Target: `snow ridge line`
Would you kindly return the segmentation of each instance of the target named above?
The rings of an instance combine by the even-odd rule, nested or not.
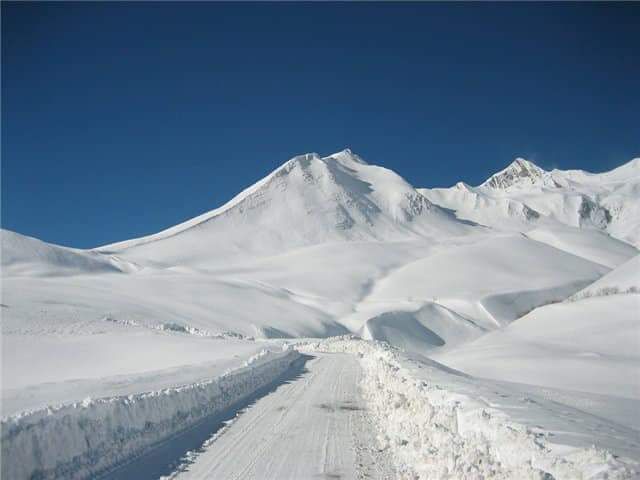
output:
[[[421,359],[420,371],[428,374],[424,379],[418,378],[411,367],[414,360],[386,344],[369,342],[346,337],[298,345],[299,350],[352,353],[358,356],[364,372],[361,388],[369,410],[379,430],[378,441],[380,448],[389,450],[395,462],[399,479],[441,479],[474,480],[482,478],[503,479],[561,480],[630,479],[639,474],[638,465],[631,465],[613,456],[610,452],[596,448],[573,449],[571,453],[561,455],[552,451],[546,440],[546,435],[511,420],[506,413],[456,391],[455,384],[460,382],[461,390],[475,379],[425,359]]]
[[[286,347],[280,352],[264,350],[247,361],[244,366],[212,380],[162,390],[131,395],[94,399],[88,398],[81,402],[18,414],[1,420],[2,478],[21,479],[82,479],[95,476],[145,452],[156,444],[189,428],[206,417],[219,413],[271,382],[285,372],[301,354]]]

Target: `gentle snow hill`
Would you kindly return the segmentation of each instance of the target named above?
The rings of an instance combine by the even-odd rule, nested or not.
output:
[[[530,240],[519,234],[492,235],[483,240],[447,249],[405,265],[378,282],[365,301],[369,303],[399,301],[403,300],[420,304],[427,302],[436,302],[465,317],[474,320],[481,328],[492,329],[505,325],[538,306],[549,302],[562,300],[594,281],[607,272],[607,268],[539,242]]]
[[[610,268],[615,268],[637,254],[638,250],[629,244],[614,238],[599,230],[583,229],[561,225],[551,227],[537,228],[526,232],[526,237],[549,245],[558,249]]]
[[[638,335],[640,328],[640,294],[626,294],[583,299],[575,302],[565,302],[541,307],[511,324],[503,330],[496,331],[448,352],[433,355],[435,359],[447,365],[475,376],[533,385],[630,398],[640,399],[640,339]]]
[[[294,248],[335,241],[390,241],[458,235],[469,232],[473,227],[433,204],[396,173],[385,168],[368,164],[348,149],[327,157],[321,157],[314,153],[295,157],[221,207],[157,234],[101,247],[97,251],[112,252],[137,261],[151,261],[160,265],[215,266],[234,256],[244,258],[279,253]]]
[[[536,386],[571,390],[640,400],[640,254],[627,261],[563,302],[540,307],[501,330],[496,331],[449,351],[434,353],[434,358],[448,365],[476,376]],[[622,412],[601,407],[597,398],[581,400],[588,407],[602,409],[599,413],[619,420]],[[634,419],[625,419],[640,428],[640,410],[634,405]],[[574,396],[563,393],[548,392],[562,399]],[[609,399],[605,403],[617,405],[617,401]]]
[[[135,265],[110,255],[105,255],[98,252],[88,251],[64,247],[51,244],[1,228],[0,233],[2,268],[4,275],[38,275],[42,276],[116,272],[128,272],[138,269]]]
[[[561,224],[575,227],[599,229],[636,246],[640,245],[640,158],[635,159],[611,171],[597,174],[576,170],[557,170],[547,171],[527,160],[519,158],[505,169],[493,175],[479,187],[472,187],[461,182],[450,188],[418,189],[421,193],[433,203],[456,212],[458,217],[502,230],[526,231],[532,228]]]
[[[640,254],[613,270],[586,288],[575,294],[570,300],[577,300],[588,297],[603,296],[616,294],[635,293],[640,293]]]

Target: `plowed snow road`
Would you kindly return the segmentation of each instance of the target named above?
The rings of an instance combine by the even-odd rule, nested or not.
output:
[[[262,398],[241,414],[194,458],[192,463],[182,467],[183,471],[175,474],[178,479],[276,479],[281,480],[383,478],[393,478],[388,461],[375,447],[375,434],[365,412],[358,388],[361,370],[354,356],[341,354],[321,354],[308,361],[304,372],[293,381],[282,385],[270,394]]]

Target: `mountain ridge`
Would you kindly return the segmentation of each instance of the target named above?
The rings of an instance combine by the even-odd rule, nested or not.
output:
[[[260,255],[297,247],[333,241],[368,240],[397,240],[464,233],[473,227],[431,202],[402,177],[390,169],[369,164],[349,149],[324,157],[312,153],[295,156],[220,207],[158,233],[96,248],[95,251],[120,253],[147,250],[143,256],[166,260],[170,256],[177,263],[191,262],[190,258],[177,250],[200,250],[201,257],[207,255],[202,246],[203,241],[213,249],[223,249],[225,255],[237,254]],[[197,242],[192,238],[188,240],[189,247],[169,245],[170,252],[151,252],[159,242],[176,243],[178,238],[196,237],[196,230],[200,237]]]
[[[541,225],[563,225],[579,228],[594,228],[605,232],[636,247],[640,246],[640,158],[635,158],[611,170],[599,173],[593,173],[580,170],[546,170],[525,159],[517,158],[504,169],[492,175],[476,188],[460,182],[449,188],[423,188],[417,189],[433,203],[455,212],[458,218],[469,220],[494,228],[526,232]]]

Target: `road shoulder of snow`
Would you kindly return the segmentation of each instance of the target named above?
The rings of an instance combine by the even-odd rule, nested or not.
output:
[[[519,407],[535,410],[543,407],[526,398],[510,399],[493,384],[466,375],[424,358],[413,357],[383,344],[370,343],[349,338],[311,342],[297,347],[301,350],[347,352],[358,355],[364,371],[363,394],[380,430],[379,441],[382,447],[390,450],[403,478],[446,478],[469,479],[481,478],[590,479],[625,479],[640,474],[640,464],[630,458],[615,455],[606,449],[594,446],[577,446],[572,441],[562,442],[568,435],[558,439],[544,429],[515,421],[509,412],[517,402],[524,404]],[[544,410],[547,415],[555,412]]]
[[[282,351],[265,350],[246,361],[244,366],[211,380],[172,388],[131,395],[94,399],[88,398],[81,402],[22,413],[2,419],[2,478],[84,478],[97,475],[149,450],[155,445],[191,427],[211,415],[217,414],[271,382],[285,372],[299,356],[298,352],[285,347]]]

